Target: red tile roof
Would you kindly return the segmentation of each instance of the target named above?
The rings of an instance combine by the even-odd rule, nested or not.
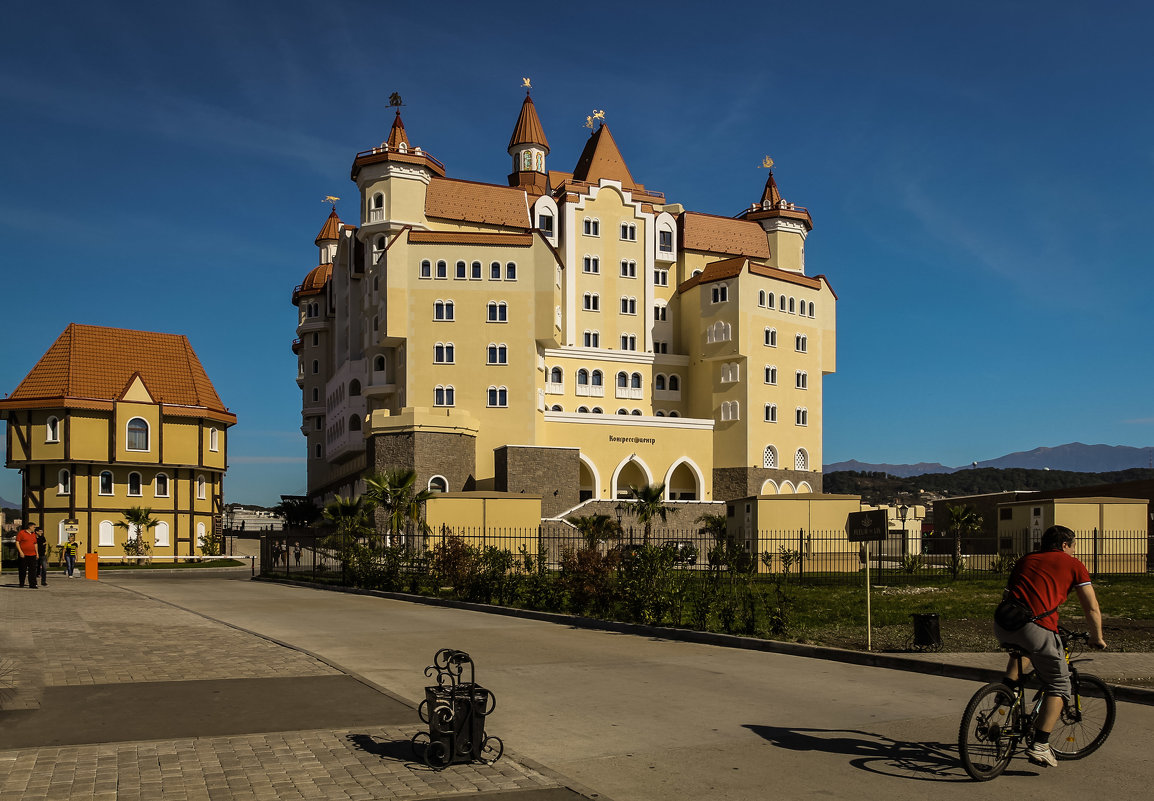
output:
[[[334,208],[325,222],[322,228],[315,239],[315,244],[319,246],[322,241],[338,241],[341,222]]]
[[[574,180],[596,184],[602,179],[608,179],[619,181],[623,187],[629,189],[633,188],[644,189],[641,185],[635,182],[607,126],[603,124],[591,135],[585,146],[572,175]]]
[[[135,376],[139,375],[154,400],[167,406],[188,407],[198,413],[234,424],[236,417],[226,409],[185,336],[87,325],[70,324],[7,399],[0,400],[0,408],[18,409],[57,406],[88,408],[107,408],[122,396]]]
[[[312,269],[298,288],[294,291],[293,300],[294,306],[299,297],[320,294],[332,276],[332,263],[323,263]]]
[[[692,212],[683,212],[681,216],[682,244],[683,249],[734,255],[739,255],[762,259],[769,258],[770,253],[766,232],[755,222]]]
[[[512,247],[527,247],[532,245],[533,238],[531,233],[478,232],[460,231],[438,231],[434,232],[410,230],[408,236],[408,241],[412,244],[456,244],[479,245],[494,245]]]
[[[454,179],[433,177],[426,190],[425,212],[427,217],[523,229],[529,229],[531,225],[525,191],[521,189]]]
[[[542,146],[548,154],[549,146],[543,129],[531,98],[527,93],[508,145],[510,151],[516,144],[537,144]]]

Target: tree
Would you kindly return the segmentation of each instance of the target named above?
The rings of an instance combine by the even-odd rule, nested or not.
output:
[[[980,530],[982,523],[982,517],[970,506],[949,505],[947,509],[948,518],[947,529],[953,535],[953,553],[950,565],[953,579],[958,579],[962,566],[962,537]]]
[[[151,517],[151,508],[135,506],[129,508],[122,513],[125,520],[115,523],[115,526],[129,531],[130,535],[123,545],[125,555],[149,556],[151,545],[143,534],[159,525],[160,521]]]
[[[370,529],[368,511],[362,499],[338,496],[326,506],[323,512],[324,519],[334,526],[335,530],[328,540],[328,545],[342,551],[349,549],[354,543]]]
[[[649,544],[652,527],[652,521],[658,517],[665,523],[670,508],[663,500],[666,485],[662,484],[657,485],[647,484],[637,487],[631,485],[628,487],[629,499],[632,503],[627,509],[644,526],[644,537],[643,544]]]
[[[428,533],[429,529],[422,519],[422,512],[425,502],[436,494],[430,491],[416,489],[416,470],[404,468],[395,468],[381,473],[375,473],[365,478],[366,490],[363,497],[369,508],[383,510],[385,514],[386,544],[392,544],[395,538],[403,538],[405,534]]]
[[[284,519],[286,527],[295,529],[308,528],[322,517],[322,510],[315,505],[312,501],[306,498],[285,498],[273,508],[273,511]]]
[[[600,543],[619,538],[621,531],[621,527],[619,522],[607,515],[601,514],[579,517],[574,517],[570,521],[577,529],[585,541],[586,549],[595,550]]]

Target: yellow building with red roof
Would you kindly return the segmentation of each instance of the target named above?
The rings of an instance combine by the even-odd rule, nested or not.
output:
[[[21,470],[23,517],[43,528],[52,544],[66,541],[66,521],[73,521],[84,552],[121,557],[128,530],[117,527],[129,507],[149,508],[158,525],[146,533],[155,557],[200,554],[200,544],[212,533],[223,507],[223,480],[227,465],[227,430],[237,419],[222,402],[186,337],[179,335],[70,324],[11,394],[0,401],[0,413],[7,422],[7,467]]]
[[[734,218],[694,212],[636,181],[604,120],[590,118],[591,133],[571,172],[549,170],[550,147],[532,99],[527,92],[507,147],[513,168],[504,185],[449,178],[443,163],[411,142],[398,110],[386,141],[355,156],[351,173],[361,201],[357,225],[341,222],[334,209],[316,238],[320,261],[292,294],[298,313],[298,383],[302,390],[302,432],[308,440],[309,493],[317,499],[359,494],[364,473],[398,466],[416,468],[421,487],[452,492],[479,490],[541,495],[544,516],[563,515],[590,501],[615,501],[632,485],[664,483],[669,500],[702,501],[821,490],[822,381],[836,369],[836,296],[824,276],[807,274],[804,245],[813,223],[808,211],[783,199],[771,171],[758,199]]]

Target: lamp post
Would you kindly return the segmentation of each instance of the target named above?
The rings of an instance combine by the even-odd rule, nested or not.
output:
[[[909,556],[909,547],[908,538],[906,530],[906,521],[909,508],[906,504],[902,504],[897,507],[897,512],[901,521],[902,527],[902,552],[903,556]]]

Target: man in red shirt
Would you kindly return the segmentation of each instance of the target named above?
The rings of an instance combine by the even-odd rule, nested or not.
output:
[[[1027,672],[1032,661],[1046,694],[1036,719],[1033,743],[1027,748],[1027,756],[1036,763],[1056,767],[1057,761],[1049,744],[1050,734],[1071,692],[1069,670],[1058,633],[1058,608],[1067,598],[1071,590],[1075,591],[1091,630],[1090,645],[1098,649],[1105,648],[1100,610],[1086,566],[1072,555],[1075,549],[1075,533],[1065,526],[1052,526],[1043,533],[1040,551],[1023,556],[1013,567],[1005,593],[1006,599],[1013,599],[1028,607],[1035,618],[1017,630],[1007,630],[995,621],[994,630],[1000,642],[1017,646],[1030,655],[1022,663]],[[1019,681],[1016,659],[1010,657],[1005,680],[1012,686]]]
[[[32,530],[34,526],[24,524],[17,534],[16,541],[20,556],[18,563],[19,584],[22,588],[25,583],[25,577],[27,574],[30,588],[37,588],[37,575],[39,571],[38,558],[37,539]]]

